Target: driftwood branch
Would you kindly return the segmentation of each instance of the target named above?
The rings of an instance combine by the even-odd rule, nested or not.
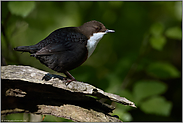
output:
[[[65,118],[70,119],[74,121],[87,122],[121,122],[118,118],[111,116],[110,113],[116,108],[111,105],[101,100],[107,100],[113,102],[121,103],[121,104],[130,106],[135,107],[135,104],[123,97],[113,94],[105,92],[104,91],[89,84],[81,82],[75,81],[71,82],[68,86],[66,86],[62,76],[47,73],[47,72],[36,69],[29,66],[23,66],[10,65],[6,66],[1,66],[1,77],[2,83],[1,81],[2,89],[1,94],[2,96],[1,115],[5,115],[13,113],[23,113],[23,112],[47,115],[47,114]]]

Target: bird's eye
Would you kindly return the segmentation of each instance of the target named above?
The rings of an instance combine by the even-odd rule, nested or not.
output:
[[[100,29],[99,25],[98,27],[97,25],[95,28],[96,31],[99,31]]]

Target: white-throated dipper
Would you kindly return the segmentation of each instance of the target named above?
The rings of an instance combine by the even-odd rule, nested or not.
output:
[[[14,48],[14,50],[19,51],[28,52],[33,56],[38,59],[41,63],[45,65],[51,69],[58,72],[64,73],[67,77],[67,85],[72,81],[76,80],[68,71],[73,69],[79,66],[87,60],[91,55],[95,49],[98,43],[106,33],[115,32],[114,30],[109,30],[100,22],[94,20],[85,23],[81,26],[77,27],[67,27],[58,29],[54,31],[48,36],[37,44],[29,46],[21,46]]]

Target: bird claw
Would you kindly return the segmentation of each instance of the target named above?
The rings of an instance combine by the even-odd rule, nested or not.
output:
[[[66,77],[64,78],[63,79],[63,80],[66,86],[67,86],[73,81],[77,81],[74,79],[70,79]]]

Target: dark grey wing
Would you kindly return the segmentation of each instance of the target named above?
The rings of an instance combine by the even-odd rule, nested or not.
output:
[[[87,37],[82,34],[77,32],[75,29],[75,28],[70,27],[72,28],[62,28],[57,30],[52,33],[46,38],[42,41],[37,44],[37,45],[42,47],[41,49],[37,51],[34,55],[38,56],[41,55],[50,55],[58,53],[63,53],[61,52],[76,50],[76,49],[82,47],[80,48],[85,48],[86,46],[87,41]]]
[[[55,53],[60,53],[65,51],[69,48],[67,47],[63,44],[59,43],[61,44],[55,43],[51,43],[53,44],[50,44],[44,47],[35,53],[34,55],[38,56],[39,55],[51,55]]]

